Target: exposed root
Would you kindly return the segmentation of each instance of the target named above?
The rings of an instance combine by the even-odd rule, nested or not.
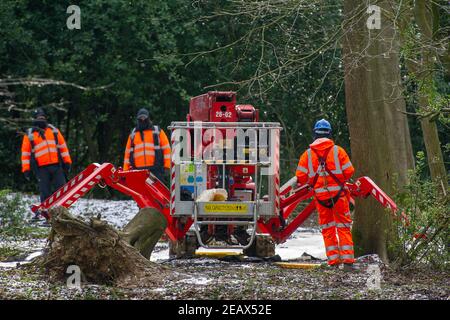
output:
[[[161,283],[165,277],[173,273],[166,267],[151,262],[143,256],[123,239],[123,234],[98,218],[92,218],[87,222],[73,216],[63,206],[51,210],[51,229],[48,245],[43,256],[36,261],[48,271],[51,279],[59,280],[67,277],[66,270],[69,265],[77,265],[80,269],[85,280],[96,283],[113,283],[117,285],[132,285],[138,283],[146,286]]]

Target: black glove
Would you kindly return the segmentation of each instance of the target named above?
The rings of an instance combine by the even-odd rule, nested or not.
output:
[[[27,181],[31,181],[31,172],[29,171],[25,171],[24,174],[24,176]]]
[[[63,169],[66,176],[68,176],[71,170],[71,164],[65,163],[63,163]]]

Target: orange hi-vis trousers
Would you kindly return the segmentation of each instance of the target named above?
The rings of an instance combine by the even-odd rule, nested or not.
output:
[[[354,263],[354,251],[351,230],[352,219],[351,219],[348,200],[345,196],[341,196],[339,199],[331,209],[321,205],[320,203],[316,201],[316,207],[319,217],[319,223],[323,237],[329,266],[341,263]]]

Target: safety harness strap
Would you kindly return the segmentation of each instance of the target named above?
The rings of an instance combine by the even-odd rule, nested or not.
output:
[[[341,195],[344,190],[344,184],[337,178],[335,174],[333,174],[331,170],[329,170],[326,164],[326,160],[330,151],[333,148],[329,148],[326,152],[324,156],[322,157],[319,156],[316,151],[313,150],[314,152],[317,156],[319,160],[319,166],[311,184],[310,185],[311,188],[315,188],[314,187],[320,175],[319,168],[322,167],[332,178],[338,184],[340,188],[337,194],[333,197],[326,200],[321,200],[316,198],[316,202],[317,201],[323,206],[327,208],[331,209],[339,199]],[[335,155],[336,159],[337,155]]]
[[[130,148],[130,155],[129,160],[130,158],[130,163],[131,167],[135,167],[134,162],[134,149],[135,145],[134,140],[136,132],[136,128],[133,128],[133,129],[130,135],[130,143],[131,141]]]
[[[31,169],[34,174],[37,175],[37,165],[34,153],[35,143],[34,141],[33,128],[29,128],[27,131],[27,135],[30,142],[31,147],[30,164]]]
[[[154,167],[156,167],[156,170],[159,171],[163,172],[164,161],[163,158],[163,153],[162,149],[160,145],[160,129],[157,125],[153,126],[153,137],[155,149],[155,158]]]
[[[48,124],[48,128],[49,126],[52,130],[54,137],[55,141],[55,145],[57,146],[57,151],[59,163],[61,165],[63,164],[63,160],[61,152],[59,147],[58,146],[59,145],[58,138],[58,129],[52,125],[50,124]]]

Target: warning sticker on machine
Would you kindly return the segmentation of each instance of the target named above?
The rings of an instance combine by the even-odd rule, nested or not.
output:
[[[205,204],[204,208],[205,212],[212,213],[216,212],[219,213],[221,212],[246,213],[248,212],[248,205],[246,204]]]

